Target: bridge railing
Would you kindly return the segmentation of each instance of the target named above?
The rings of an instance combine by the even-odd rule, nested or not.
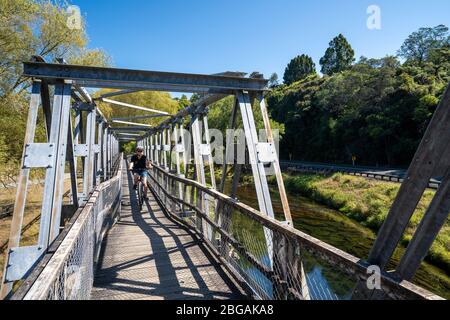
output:
[[[177,221],[187,226],[202,238],[209,248],[247,292],[257,299],[301,299],[322,300],[353,299],[361,286],[365,287],[368,280],[373,274],[365,262],[306,234],[283,224],[240,202],[214,190],[206,188],[197,182],[179,177],[164,170],[157,166],[150,173],[149,186],[164,209]],[[429,299],[440,298],[433,294],[406,281],[398,281],[388,273],[380,272],[379,277],[379,289],[363,289],[366,297],[374,299]]]
[[[117,158],[113,178],[97,186],[91,194],[88,201],[78,213],[59,245],[53,253],[49,252],[49,259],[43,258],[35,268],[38,274],[33,279],[25,281],[24,288],[20,288],[11,299],[38,300],[89,300],[93,283],[95,266],[100,254],[101,244],[104,236],[111,226],[117,221],[120,208],[122,177],[122,154]],[[29,286],[26,282],[32,282]]]

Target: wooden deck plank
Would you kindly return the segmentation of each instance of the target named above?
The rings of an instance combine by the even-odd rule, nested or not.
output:
[[[104,241],[101,255],[95,278],[91,299],[98,300],[145,300],[238,299],[244,298],[243,291],[236,285],[195,235],[168,218],[150,193],[147,205],[139,212],[134,191],[129,188],[132,183],[130,175],[125,171],[123,178],[123,202],[120,221],[116,225],[108,234]]]

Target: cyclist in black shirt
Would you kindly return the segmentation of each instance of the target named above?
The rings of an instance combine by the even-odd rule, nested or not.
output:
[[[147,198],[147,185],[148,169],[152,169],[152,166],[150,162],[144,154],[144,150],[143,147],[136,147],[136,153],[131,158],[129,166],[129,170],[133,172],[134,176],[134,188],[136,191],[139,179],[142,181],[144,189],[144,198]]]

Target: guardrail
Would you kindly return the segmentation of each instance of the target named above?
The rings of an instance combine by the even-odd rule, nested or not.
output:
[[[327,174],[331,173],[336,172],[373,179],[392,182],[403,183],[404,179],[403,177],[392,175],[374,171],[372,173],[369,169],[365,171],[361,168],[355,168],[338,166],[328,165],[327,166],[318,164],[317,165],[311,164],[305,164],[286,161],[281,161],[280,164],[281,168],[290,171],[304,173],[310,173]],[[436,190],[440,187],[440,181],[436,181],[433,179],[428,183],[428,188]]]
[[[257,299],[309,299],[316,300],[349,299],[357,297],[357,292],[374,272],[369,272],[367,263],[357,258],[293,228],[285,225],[240,202],[214,190],[206,188],[197,182],[176,176],[155,165],[150,174],[149,187],[162,207],[173,219],[195,231],[224,266],[250,295]],[[380,290],[365,290],[364,295],[375,299],[439,299],[439,297],[406,281],[399,281],[391,274],[383,272],[379,274]],[[339,281],[342,287],[337,290],[330,290],[333,281]],[[325,282],[315,276],[318,272],[327,277]]]
[[[63,233],[57,238],[31,274],[13,296],[13,300],[21,299],[28,300],[85,300],[90,298],[90,293],[92,288],[95,265],[100,254],[101,244],[105,234],[118,219],[118,215],[120,211],[122,178],[122,154],[117,160],[116,174],[109,180],[97,186],[91,194],[86,204],[76,212],[73,218]]]

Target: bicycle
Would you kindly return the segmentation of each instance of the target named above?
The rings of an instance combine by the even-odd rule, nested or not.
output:
[[[139,176],[137,190],[136,188],[137,194],[138,203],[140,211],[142,211],[143,205],[145,201],[144,200],[144,186],[142,182],[142,178],[143,177]],[[131,170],[133,173],[135,172]]]

